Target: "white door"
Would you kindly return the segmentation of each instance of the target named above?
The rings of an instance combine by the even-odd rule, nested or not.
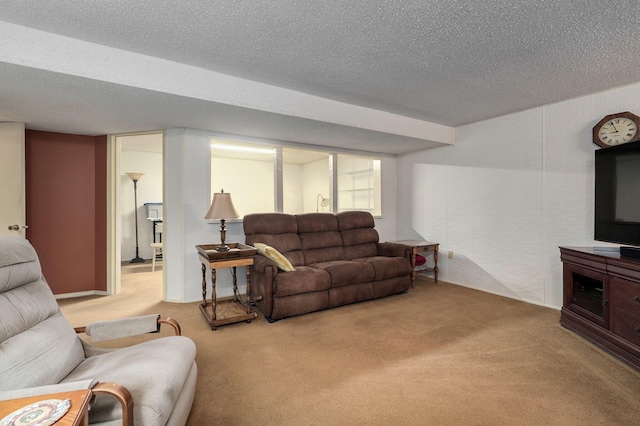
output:
[[[25,192],[25,128],[23,123],[4,122],[0,124],[0,235],[8,235],[26,237]]]

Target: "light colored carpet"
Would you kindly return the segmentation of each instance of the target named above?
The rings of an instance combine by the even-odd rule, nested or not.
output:
[[[122,295],[61,300],[62,311],[75,327],[91,320],[158,312],[179,319],[184,333],[197,343],[199,372],[197,393],[188,425],[261,425],[640,425],[640,374],[559,325],[559,311],[536,306],[442,282],[419,275],[416,287],[404,294],[269,323],[260,315],[251,324],[239,323],[210,330],[195,303],[179,304],[161,302],[161,272],[151,273],[150,263],[125,267]]]

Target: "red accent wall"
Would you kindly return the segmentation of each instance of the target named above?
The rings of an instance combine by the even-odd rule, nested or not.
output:
[[[107,172],[107,137],[75,135],[26,130],[25,147],[27,237],[38,253],[44,274],[54,294],[61,294],[97,290],[106,291],[106,232]]]

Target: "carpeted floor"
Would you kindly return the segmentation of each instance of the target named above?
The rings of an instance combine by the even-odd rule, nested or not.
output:
[[[269,323],[260,315],[251,324],[241,323],[210,329],[199,311],[197,303],[177,304],[162,302],[161,272],[150,273],[150,264],[126,266],[123,276],[123,292],[115,296],[60,300],[61,309],[75,327],[95,318],[104,319],[155,312],[179,319],[184,333],[197,343],[199,372],[197,393],[188,425],[261,425],[640,425],[640,374],[559,325],[559,311],[523,303],[419,276],[415,288],[404,294]]]

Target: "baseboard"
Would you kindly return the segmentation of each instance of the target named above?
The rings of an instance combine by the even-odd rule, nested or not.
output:
[[[100,291],[94,290],[92,291],[87,291],[70,293],[58,294],[54,295],[55,299],[63,299],[80,297],[89,296],[106,296],[109,294],[105,291]]]
[[[467,288],[506,298],[523,302],[530,304],[552,309],[557,311],[561,311],[561,307],[525,298],[515,297],[511,295],[503,294],[501,293],[467,285],[453,282],[449,281],[442,281],[449,284],[456,285]]]

